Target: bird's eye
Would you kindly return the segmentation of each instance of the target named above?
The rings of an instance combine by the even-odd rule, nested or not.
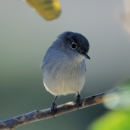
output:
[[[76,44],[73,42],[72,41],[71,47],[72,49],[76,49],[77,48],[77,44]]]

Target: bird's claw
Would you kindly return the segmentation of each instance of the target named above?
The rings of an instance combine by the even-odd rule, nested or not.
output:
[[[51,106],[51,112],[54,118],[55,113],[57,110],[57,106],[54,101]]]
[[[81,98],[80,94],[77,95],[76,104],[79,111],[79,107],[80,107],[82,103],[81,102]]]

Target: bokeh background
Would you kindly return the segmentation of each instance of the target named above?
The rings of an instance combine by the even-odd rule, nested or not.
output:
[[[46,21],[41,17],[29,6],[23,0],[1,0],[0,3],[0,120],[2,120],[25,113],[37,109],[49,108],[54,97],[44,89],[42,82],[42,72],[40,68],[40,65],[47,49],[60,33],[67,31],[72,31],[81,33],[88,38],[90,45],[90,49],[89,53],[91,60],[86,60],[87,68],[86,83],[81,93],[83,97],[89,96],[98,93],[109,90],[115,87],[119,82],[128,77],[130,77],[130,42],[127,33],[123,29],[121,22],[118,16],[123,6],[123,0],[115,0],[111,1],[107,0],[90,0],[92,1],[84,0],[81,1],[77,0],[73,1],[67,0],[60,0],[62,11],[61,15],[58,19],[51,21]],[[19,130],[36,130],[34,129],[42,130],[44,129],[49,130],[54,129],[61,130],[80,130],[78,129],[84,130],[95,120],[104,114],[108,110],[101,104],[94,106],[88,108],[66,114],[53,119],[53,118],[25,125],[17,128]],[[57,104],[62,104],[66,102],[75,100],[75,95],[60,96],[57,101]]]

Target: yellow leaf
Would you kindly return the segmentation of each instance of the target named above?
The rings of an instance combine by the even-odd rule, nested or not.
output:
[[[55,19],[59,17],[61,10],[60,5],[58,1],[59,0],[26,0],[27,3],[31,6],[43,17],[47,20],[51,20]]]

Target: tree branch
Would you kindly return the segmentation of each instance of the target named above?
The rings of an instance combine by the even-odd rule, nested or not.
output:
[[[33,122],[46,119],[49,118],[53,118],[53,115],[51,113],[50,108],[46,108],[48,109],[39,110],[35,110],[25,114],[21,115],[5,120],[1,121],[0,124],[0,130],[12,130],[17,127],[23,125]],[[121,89],[117,88],[112,90],[111,91],[105,92],[88,97],[84,98],[81,102],[82,102],[81,107],[80,105],[79,109],[83,109],[83,108],[98,104],[109,101],[116,99],[116,97],[104,96],[107,95],[109,93],[114,92],[119,90]],[[55,114],[55,116],[57,116],[73,111],[77,110],[77,106],[75,102],[70,102],[57,106],[57,110]]]

